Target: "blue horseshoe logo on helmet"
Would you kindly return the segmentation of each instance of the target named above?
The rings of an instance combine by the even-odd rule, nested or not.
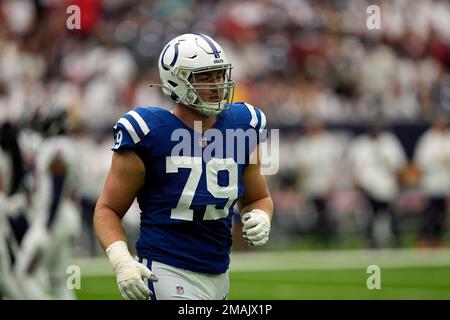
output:
[[[179,42],[178,42],[174,45],[175,53],[172,61],[170,64],[170,65],[172,68],[175,64],[177,60],[179,51],[178,46],[179,46]],[[170,70],[166,65],[164,62],[164,57],[167,50],[170,47],[170,43],[165,49],[162,55],[161,60],[161,64],[163,69],[167,71]]]

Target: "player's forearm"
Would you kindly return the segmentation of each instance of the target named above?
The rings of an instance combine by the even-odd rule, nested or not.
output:
[[[122,240],[126,242],[126,237],[124,228],[122,222],[122,220],[118,214],[106,205],[99,203],[96,207],[94,215],[94,227],[96,234],[98,240],[102,247],[106,250],[113,242]]]
[[[265,197],[249,203],[242,208],[240,209],[241,216],[247,212],[249,212],[254,209],[258,209],[263,211],[267,213],[269,217],[269,219],[272,219],[273,209],[273,204],[272,200],[270,196]]]

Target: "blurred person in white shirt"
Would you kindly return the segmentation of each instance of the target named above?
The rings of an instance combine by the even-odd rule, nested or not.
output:
[[[338,139],[326,130],[322,122],[316,119],[310,119],[306,125],[306,135],[299,140],[296,151],[297,167],[299,178],[299,189],[303,191],[307,199],[313,206],[316,212],[316,220],[314,232],[324,244],[329,244],[335,232],[335,222],[328,206],[328,202],[332,196],[336,187],[339,171],[339,165],[342,153],[342,148],[340,147]]]
[[[89,241],[89,254],[94,257],[98,251],[98,245],[96,237],[94,233],[93,224],[93,216],[96,203],[103,187],[110,163],[111,151],[109,150],[111,146],[109,139],[106,140],[103,134],[100,130],[91,130],[82,133],[77,139],[76,146],[79,157],[78,169],[79,175],[79,182],[78,195],[81,203],[83,223],[83,235],[87,236]]]
[[[382,111],[383,115],[388,119],[395,120],[403,120],[409,121],[413,120],[418,119],[422,111],[418,96],[414,89],[408,89],[404,88],[402,83],[398,80],[395,80],[386,92],[382,97],[381,101]]]
[[[421,173],[421,180],[420,184],[422,190],[428,198],[428,203],[427,210],[424,212],[421,229],[421,246],[443,246],[442,238],[444,233],[445,221],[446,203],[450,190],[450,131],[448,127],[448,118],[440,114],[434,119],[433,126],[419,138],[415,151],[414,160]]]
[[[390,219],[390,230],[394,238],[394,246],[400,246],[400,236],[397,218],[392,206],[393,202],[399,195],[399,174],[406,164],[406,155],[399,139],[393,134],[384,129],[380,122],[376,121],[369,126],[368,132],[355,138],[350,147],[349,154],[353,178],[356,187],[363,193],[371,207],[368,222],[367,235],[370,248],[375,248],[380,245],[375,233],[375,227],[379,217],[383,214],[388,214]]]

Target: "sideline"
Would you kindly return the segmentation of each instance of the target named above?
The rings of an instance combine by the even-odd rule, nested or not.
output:
[[[373,264],[386,268],[431,267],[435,267],[450,266],[450,249],[382,249],[378,250],[326,250],[304,251],[280,251],[240,252],[232,253],[230,271],[233,272],[256,271],[303,270],[357,269],[365,268]],[[80,266],[83,276],[114,276],[108,260],[106,257],[86,258],[81,258],[73,259],[73,264]]]

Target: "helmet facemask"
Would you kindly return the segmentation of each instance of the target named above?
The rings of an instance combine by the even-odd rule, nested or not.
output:
[[[179,68],[176,73],[178,78],[186,84],[187,90],[184,98],[179,98],[179,102],[184,104],[197,110],[201,113],[207,116],[216,116],[226,109],[231,107],[234,96],[234,82],[231,78],[231,64],[226,65],[205,67],[201,68],[191,69],[180,67]],[[216,71],[223,71],[220,82],[203,82],[200,75],[206,73],[213,72]],[[212,100],[204,97],[209,95],[212,96]]]

